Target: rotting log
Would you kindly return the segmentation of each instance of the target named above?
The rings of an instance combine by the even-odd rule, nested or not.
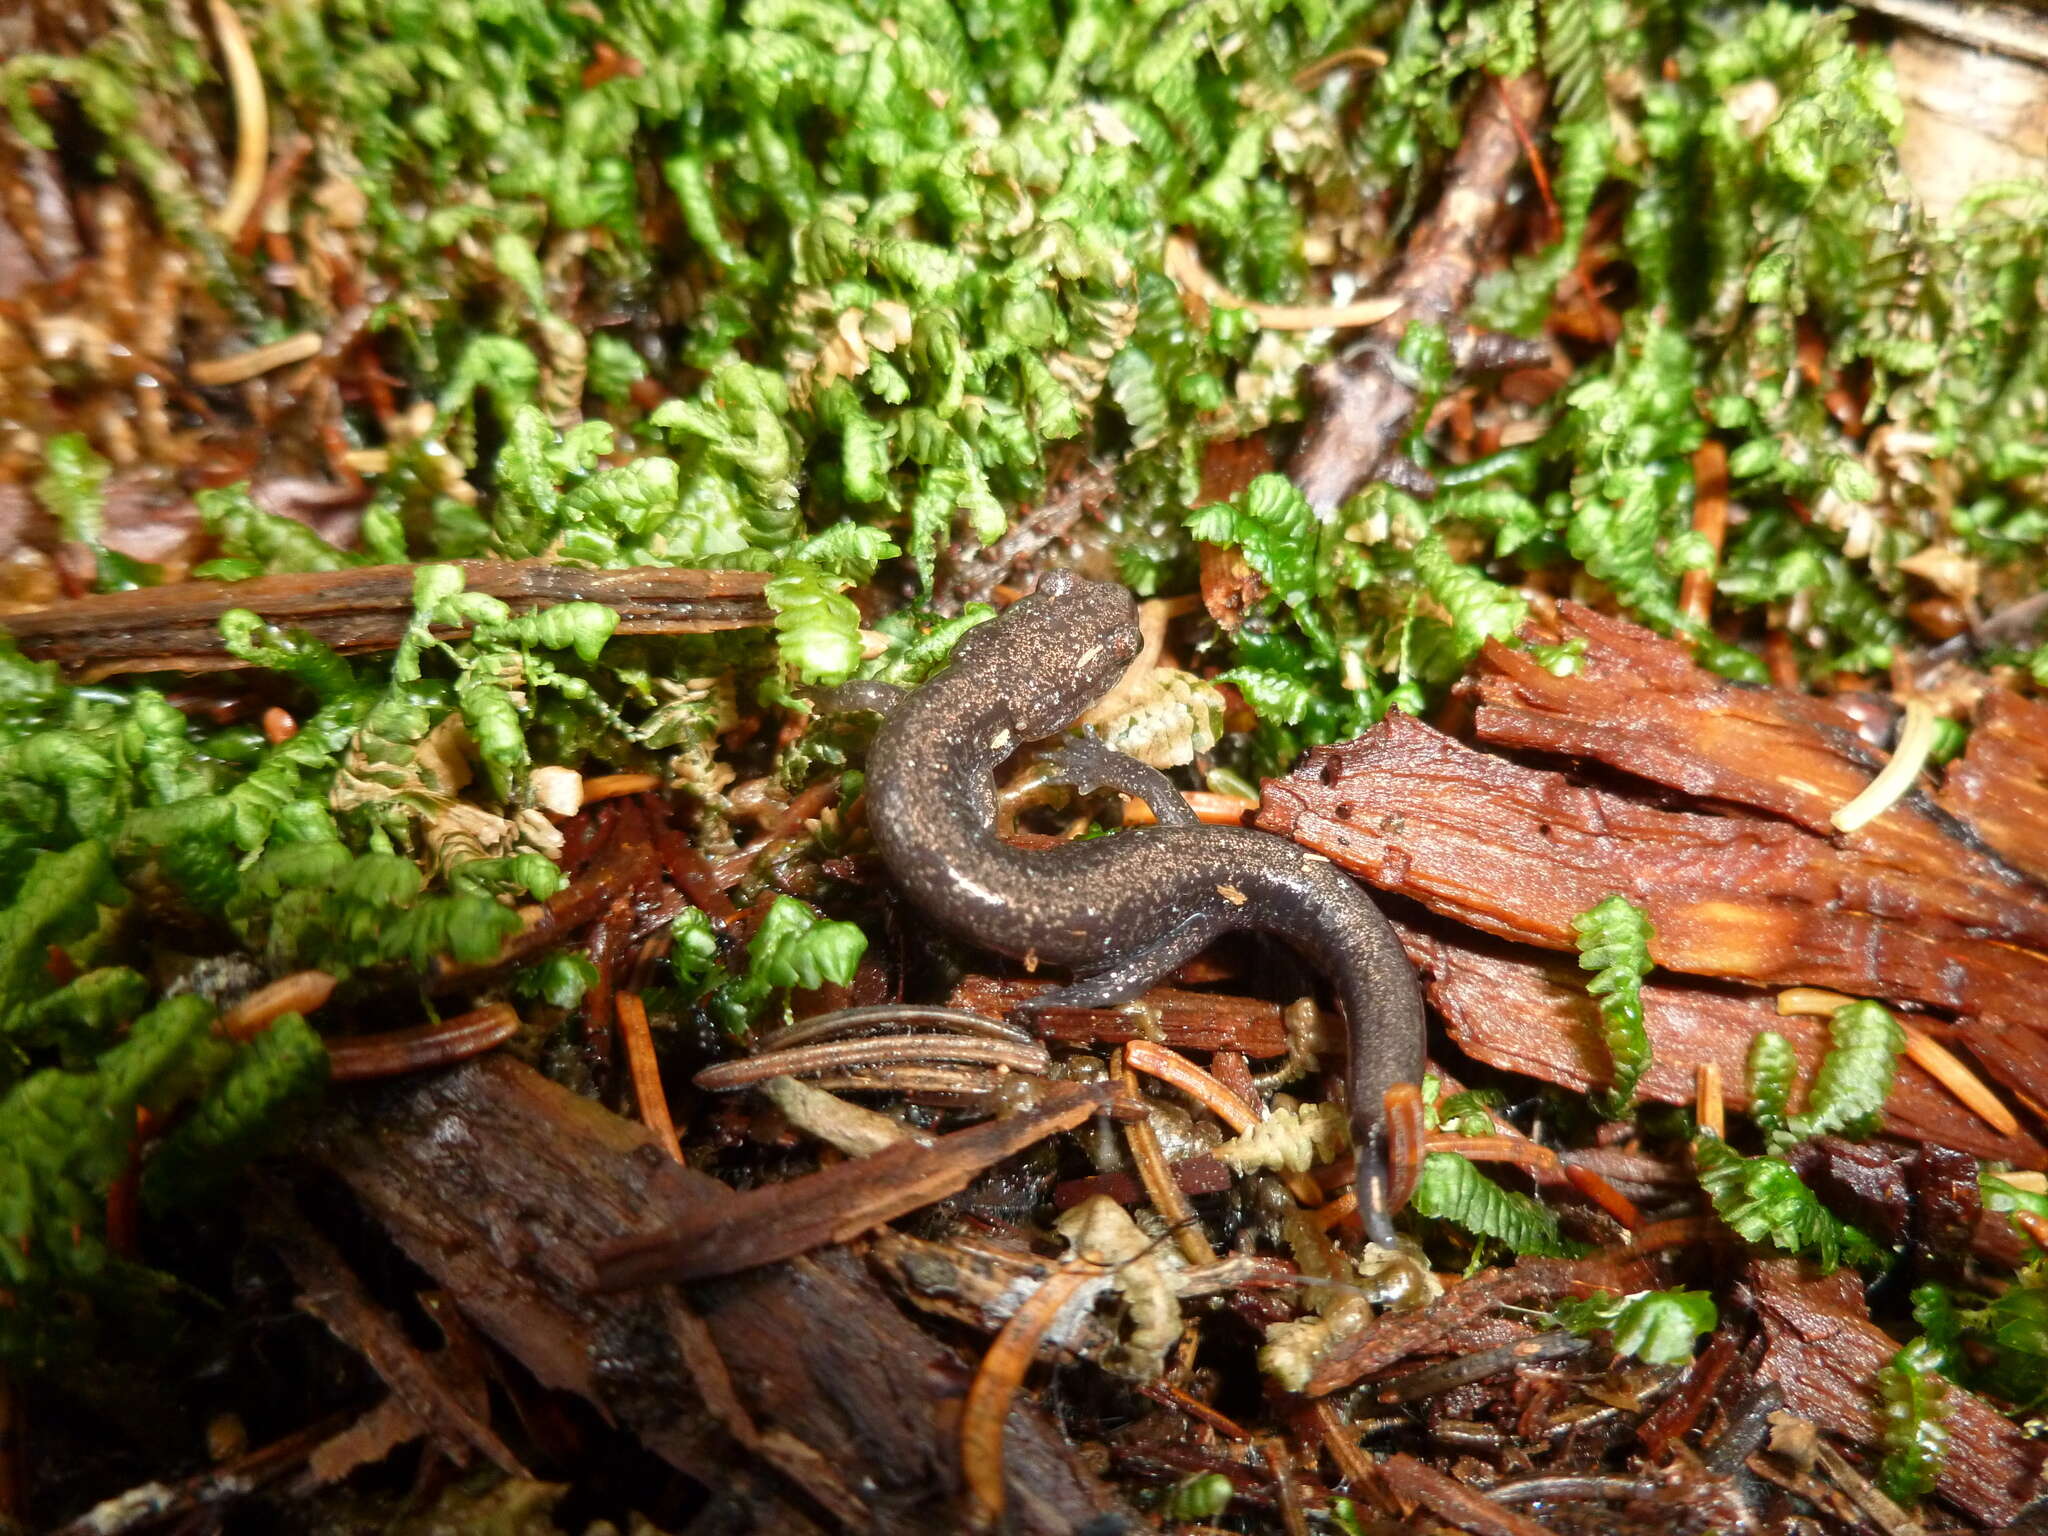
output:
[[[1883,859],[1840,846],[1784,821],[1657,809],[1624,796],[1473,749],[1407,716],[1392,714],[1355,742],[1315,750],[1290,777],[1266,781],[1256,826],[1292,838],[1383,889],[1417,900],[1436,913],[1502,938],[1568,952],[1576,946],[1573,918],[1617,892],[1645,910],[1655,928],[1650,957],[1668,970],[1775,986],[1808,985],[1935,1008],[2021,1028],[2033,1027],[2048,986],[2048,952],[1980,936],[1981,928],[1949,919],[1935,890]],[[2016,891],[2007,930],[2032,932],[2048,919],[2048,904]]]
[[[1399,930],[1407,953],[1424,976],[1427,998],[1459,1050],[1488,1065],[1582,1092],[1609,1084],[1612,1065],[1595,1002],[1585,990],[1585,973],[1569,958],[1462,936],[1428,932],[1405,923]],[[1661,1103],[1692,1104],[1701,1064],[1719,1066],[1724,1102],[1733,1111],[1748,1108],[1746,1057],[1756,1034],[1773,1030],[1792,1044],[1799,1064],[1791,1105],[1800,1108],[1829,1043],[1824,1019],[1780,1015],[1769,993],[1661,977],[1642,986],[1644,1025],[1653,1050],[1652,1063],[1637,1086],[1638,1096]],[[2027,1131],[2009,1137],[1966,1108],[1917,1065],[1902,1060],[1885,1107],[1885,1129],[1894,1135],[2028,1168],[2048,1168],[2048,1148]]]
[[[55,661],[86,680],[129,672],[232,670],[249,665],[227,651],[216,626],[224,612],[247,608],[273,624],[300,629],[343,653],[394,649],[412,621],[415,565],[385,565],[262,577],[240,582],[197,581],[80,598],[0,617],[26,656]],[[467,590],[500,598],[517,613],[573,601],[599,602],[619,613],[618,634],[684,634],[756,627],[769,622],[764,572],[657,568],[595,569],[528,560],[450,562],[464,573]],[[458,626],[434,630],[444,638],[467,633]]]
[[[1768,1342],[1758,1373],[1781,1388],[1787,1407],[1828,1433],[1870,1448],[1883,1439],[1876,1374],[1892,1360],[1900,1345],[1867,1316],[1860,1281],[1849,1270],[1822,1277],[1796,1260],[1780,1259],[1752,1263],[1748,1284]],[[1936,1494],[1996,1530],[2009,1529],[2028,1502],[2041,1495],[2041,1448],[2030,1442],[2022,1429],[1974,1394],[1952,1383],[1947,1389],[1949,1449],[1942,1463]]]
[[[2048,864],[2048,830],[2025,813],[2048,809],[2048,744],[2031,744],[2017,717],[2026,704],[2010,694],[1988,708],[1967,757],[1948,777],[1970,787],[1960,798],[1932,794],[1926,778],[1890,810],[1851,834],[1836,835],[1830,817],[1865,789],[1887,759],[1864,738],[1865,714],[1846,701],[1734,684],[1698,666],[1685,645],[1568,602],[1560,605],[1553,640],[1584,646],[1577,673],[1559,678],[1526,653],[1489,641],[1470,686],[1479,703],[1473,725],[1479,739],[1497,747],[1591,761],[1704,801],[1743,806],[1792,823],[1838,847],[1869,879],[1909,885],[1918,904],[1984,935],[2035,943],[2048,942],[2048,893],[2025,874],[2029,830],[2037,864]],[[2037,704],[2035,730],[2048,712]],[[1866,695],[1869,708],[1889,709]]]
[[[312,1156],[340,1177],[405,1252],[452,1295],[467,1316],[546,1386],[585,1397],[672,1465],[713,1489],[727,1482],[743,1445],[848,1528],[907,1533],[956,1531],[960,1481],[951,1425],[972,1370],[957,1354],[915,1327],[850,1256],[839,1250],[763,1268],[724,1281],[598,1297],[584,1289],[584,1253],[659,1221],[681,1222],[735,1195],[716,1179],[675,1164],[647,1131],[501,1055],[350,1099],[312,1137]],[[1012,1530],[1062,1536],[1119,1506],[1035,1406],[1014,1409],[1006,1436]]]

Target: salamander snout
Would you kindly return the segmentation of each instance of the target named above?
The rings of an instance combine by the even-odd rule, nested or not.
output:
[[[986,636],[991,649],[999,645],[1009,667],[1036,682],[1028,694],[1013,699],[1020,739],[1036,739],[1062,730],[1118,682],[1142,648],[1135,598],[1121,585],[1082,578],[1064,570],[1046,575],[1033,594],[1014,603],[992,624],[965,637],[963,647]]]

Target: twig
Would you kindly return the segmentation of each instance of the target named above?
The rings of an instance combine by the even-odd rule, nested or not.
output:
[[[1203,823],[1217,825],[1241,825],[1246,815],[1258,809],[1258,803],[1241,797],[1206,791],[1181,791],[1182,798]],[[1155,826],[1157,818],[1148,804],[1133,797],[1124,797],[1121,817],[1125,826]]]
[[[1241,1443],[1250,1443],[1253,1437],[1249,1431],[1208,1404],[1162,1380],[1140,1388],[1141,1394],[1196,1419],[1226,1438]]]
[[[1541,114],[1548,91],[1541,75],[1530,73],[1482,93],[1469,118],[1435,209],[1411,237],[1386,294],[1403,302],[1401,316],[1376,325],[1352,354],[1315,370],[1320,400],[1287,471],[1318,512],[1332,511],[1383,468],[1408,429],[1416,397],[1413,388],[1397,380],[1377,359],[1397,345],[1407,320],[1447,322],[1464,309],[1476,280],[1482,251],[1523,157],[1515,122],[1534,122]]]
[[[347,1413],[330,1416],[223,1465],[214,1467],[176,1484],[149,1482],[100,1503],[56,1531],[54,1536],[118,1536],[245,1497],[279,1478],[350,1421]]]
[[[239,18],[229,0],[211,0],[210,10],[233,98],[236,119],[237,151],[228,197],[213,223],[217,232],[231,240],[236,236],[255,207],[262,188],[269,151],[268,110],[261,72]]]
[[[1452,1152],[1478,1162],[1490,1161],[1515,1163],[1528,1168],[1552,1171],[1560,1167],[1560,1161],[1554,1150],[1540,1143],[1524,1138],[1504,1136],[1481,1136],[1471,1137],[1436,1134],[1426,1138],[1424,1145],[1428,1152]]]
[[[1383,1383],[1372,1390],[1375,1402],[1387,1405],[1411,1402],[1477,1382],[1523,1365],[1576,1357],[1594,1348],[1590,1340],[1556,1332],[1540,1334],[1423,1367]]]
[[[1185,1050],[1238,1052],[1262,1060],[1286,1055],[1293,1046],[1282,1008],[1274,1002],[1159,986],[1122,1007],[1095,1009],[1044,1008],[1031,1010],[1031,1023],[1038,1037],[1065,1044],[1112,1044],[1143,1039]],[[1058,984],[1049,981],[969,975],[960,981],[948,998],[949,1005],[979,1014],[1003,1015],[1024,1007]]]
[[[303,332],[277,341],[225,356],[191,362],[186,371],[193,382],[203,387],[218,387],[241,383],[286,366],[311,359],[320,353],[324,341],[318,332]]]
[[[1124,1045],[1126,1063],[1134,1070],[1144,1072],[1188,1094],[1238,1135],[1243,1135],[1264,1118],[1215,1077],[1172,1050],[1149,1041],[1132,1039]],[[1277,1175],[1301,1204],[1314,1209],[1325,1203],[1322,1191],[1308,1174],[1283,1171]]]
[[[1812,1440],[1815,1456],[1828,1477],[1885,1536],[1925,1536],[1926,1528],[1921,1522],[1911,1517],[1865,1477],[1820,1434],[1815,1433]],[[1773,1423],[1791,1415],[1773,1415]]]
[[[1499,1503],[1600,1501],[1623,1502],[1650,1499],[1663,1490],[1662,1480],[1653,1476],[1629,1477],[1614,1475],[1578,1475],[1574,1476],[1534,1476],[1491,1485],[1486,1490],[1487,1496]]]
[[[1036,1040],[1030,1031],[1008,1022],[962,1009],[931,1005],[892,1003],[836,1010],[808,1017],[757,1037],[755,1044],[758,1053],[787,1049],[810,1042],[863,1029],[896,1025],[930,1025],[1027,1045]]]
[[[1637,1436],[1653,1461],[1661,1461],[1670,1446],[1683,1438],[1692,1428],[1737,1358],[1737,1334],[1731,1327],[1716,1330],[1705,1351],[1687,1366],[1683,1383],[1638,1425]]]
[[[300,629],[346,653],[395,648],[412,622],[415,565],[390,565],[263,577],[241,582],[190,581],[163,587],[82,597],[0,619],[29,657],[59,662],[91,678],[138,671],[236,669],[251,665],[229,654],[217,629],[220,616],[233,609],[251,609],[269,622]],[[619,634],[696,633],[766,625],[765,573],[647,567],[596,571],[538,560],[451,562],[463,571],[468,590],[498,597],[519,613],[576,599],[602,603],[620,613]],[[468,633],[456,627],[434,631],[444,638]]]
[[[1579,1193],[1597,1205],[1631,1233],[1643,1226],[1641,1213],[1634,1202],[1594,1169],[1572,1163],[1563,1163],[1562,1168],[1564,1179]]]
[[[1691,456],[1696,493],[1691,529],[1706,538],[1718,562],[1726,532],[1729,508],[1729,479],[1726,448],[1718,440],[1708,439]],[[1702,625],[1711,618],[1715,587],[1714,569],[1710,567],[1686,571],[1682,577],[1679,602],[1682,612]]]
[[[1701,1128],[1712,1132],[1717,1138],[1725,1137],[1725,1108],[1722,1091],[1720,1066],[1718,1062],[1709,1061],[1699,1064],[1697,1071],[1696,1120]]]
[[[778,1184],[759,1187],[704,1208],[670,1227],[609,1242],[590,1254],[595,1290],[614,1291],[662,1280],[692,1280],[734,1273],[849,1239],[957,1191],[995,1163],[1112,1107],[1120,1091],[1112,1084],[1055,1085],[1035,1108],[938,1138],[929,1145],[906,1144]]]
[[[1165,1082],[1193,1098],[1237,1135],[1243,1135],[1259,1123],[1260,1116],[1237,1095],[1209,1073],[1168,1048],[1143,1040],[1131,1040],[1124,1045],[1124,1060],[1129,1067]]]
[[[1174,1234],[1177,1244],[1191,1265],[1215,1264],[1218,1258],[1165,1157],[1148,1113],[1147,1118],[1126,1123],[1124,1130],[1131,1156],[1147,1195]],[[1123,1049],[1112,1055],[1111,1076],[1129,1082],[1131,1073]]]
[[[491,1050],[515,1034],[521,1026],[520,1016],[508,1003],[496,1002],[436,1024],[330,1041],[327,1045],[331,1079],[340,1083],[384,1078],[450,1065]]]
[[[586,806],[609,799],[652,792],[661,789],[664,781],[660,775],[648,773],[619,773],[588,778],[583,781],[583,805]]]
[[[1074,1266],[1054,1273],[1015,1310],[989,1348],[969,1388],[961,1415],[961,1465],[968,1493],[970,1527],[979,1530],[992,1529],[1004,1510],[1007,1492],[1004,1475],[1004,1431],[1011,1404],[1036,1356],[1038,1344],[1082,1287],[1104,1273],[1092,1266]]]
[[[1344,1481],[1355,1493],[1379,1484],[1373,1464],[1360,1448],[1355,1426],[1346,1424],[1332,1401],[1326,1397],[1314,1401],[1311,1411],[1324,1445]]]
[[[1309,1527],[1299,1488],[1295,1485],[1293,1462],[1283,1438],[1277,1435],[1262,1436],[1258,1443],[1260,1452],[1270,1474],[1286,1536],[1309,1536]]]
[[[643,1002],[637,993],[622,990],[616,997],[616,1014],[642,1121],[655,1135],[673,1159],[679,1163],[684,1160],[660,1078],[660,1071]]]
[[[693,1080],[704,1091],[723,1092],[748,1087],[774,1076],[796,1076],[845,1068],[939,1061],[980,1064],[1038,1076],[1050,1071],[1051,1061],[1043,1046],[963,1036],[934,1034],[881,1036],[822,1043],[775,1051],[705,1068]]]
[[[488,1397],[478,1380],[474,1404],[436,1369],[436,1362],[413,1345],[396,1319],[375,1301],[333,1245],[307,1222],[281,1190],[261,1191],[251,1210],[257,1228],[283,1261],[300,1290],[298,1308],[319,1319],[335,1337],[365,1360],[422,1426],[458,1459],[474,1448],[510,1477],[530,1476],[517,1457],[490,1427]]]
[[[1387,319],[1405,307],[1405,299],[1398,297],[1381,297],[1339,305],[1276,305],[1250,300],[1232,292],[1204,268],[1192,239],[1176,233],[1166,241],[1164,264],[1166,273],[1189,294],[1212,306],[1232,308],[1250,316],[1264,329],[1283,331],[1304,331],[1366,327]]]
[[[1426,1507],[1440,1518],[1477,1536],[1551,1536],[1545,1527],[1405,1453],[1397,1453],[1380,1464],[1391,1490],[1404,1501]]]
[[[2005,1136],[2018,1136],[2021,1127],[2014,1112],[1959,1058],[1917,1024],[1901,1020],[1907,1041],[1905,1055],[1943,1086],[1957,1100]],[[1857,1000],[1824,988],[1792,987],[1777,993],[1776,1005],[1779,1016],[1804,1015],[1829,1016]]]
[[[238,1041],[248,1041],[269,1028],[278,1018],[287,1013],[308,1014],[318,1009],[328,1000],[338,983],[337,978],[323,971],[309,970],[287,975],[245,996],[219,1016],[215,1032]]]

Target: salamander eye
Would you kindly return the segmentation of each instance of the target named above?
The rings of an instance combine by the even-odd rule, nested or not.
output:
[[[1054,569],[1041,577],[1036,589],[1039,594],[1055,598],[1068,596],[1076,589],[1079,579],[1072,571],[1064,569]]]

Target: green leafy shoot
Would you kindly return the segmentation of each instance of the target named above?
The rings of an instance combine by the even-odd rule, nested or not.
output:
[[[1518,1255],[1571,1257],[1582,1250],[1561,1236],[1555,1216],[1532,1196],[1506,1189],[1488,1178],[1476,1165],[1457,1153],[1433,1152],[1425,1155],[1410,1206],[1419,1214],[1444,1220],[1477,1237],[1495,1240]]]
[[[1914,1315],[1931,1346],[1926,1361],[1973,1389],[2021,1412],[2032,1411],[2048,1400],[2048,1293],[2038,1261],[2022,1272],[2019,1281],[1989,1300],[1973,1305],[1961,1301],[1944,1286],[1930,1282],[1914,1290],[1912,1297]]]
[[[1615,1353],[1636,1356],[1651,1364],[1676,1365],[1691,1361],[1697,1339],[1713,1331],[1719,1316],[1710,1293],[1675,1289],[1646,1291],[1624,1296],[1601,1296],[1561,1301],[1553,1310],[1560,1325],[1581,1336],[1601,1330],[1610,1332]]]
[[[2012,1232],[2038,1256],[2040,1251],[2026,1228],[2010,1218],[2015,1212],[2023,1211],[2048,1222],[2048,1196],[2014,1186],[1990,1170],[1982,1170],[1980,1174],[1980,1193],[1985,1209],[1995,1214],[2007,1214]]]
[[[1701,1132],[1692,1142],[1699,1180],[1722,1220],[1746,1240],[1815,1259],[1828,1272],[1844,1262],[1861,1265],[1878,1257],[1876,1245],[1860,1230],[1834,1216],[1788,1164],[1773,1156],[1744,1157],[1710,1132]]]
[[[1747,1084],[1751,1100],[1749,1112],[1771,1149],[1777,1152],[1796,1139],[1790,1131],[1787,1106],[1798,1069],[1797,1055],[1789,1041],[1778,1032],[1766,1030],[1758,1033],[1753,1039],[1746,1063]]]
[[[1587,989],[1596,1000],[1602,1031],[1613,1065],[1613,1078],[1602,1103],[1603,1112],[1611,1116],[1625,1114],[1641,1077],[1652,1061],[1652,1049],[1644,1024],[1640,982],[1653,966],[1649,951],[1655,932],[1645,913],[1617,893],[1575,918],[1581,968],[1595,973]]]
[[[719,964],[719,941],[708,916],[694,905],[680,913],[671,924],[670,963],[676,987],[693,1001],[729,978]]]
[[[168,1206],[206,1193],[303,1118],[295,1113],[326,1077],[326,1052],[303,1022],[290,1015],[249,1045],[238,1046],[214,1034],[212,1005],[188,993],[164,1001],[135,1020],[128,1034],[83,1070],[43,1069],[21,1081],[0,1101],[0,1254],[0,1281],[12,1302],[0,1311],[0,1359],[33,1370],[46,1369],[90,1344],[93,1303],[111,1304],[118,1320],[137,1327],[160,1313],[167,1285],[162,1278],[112,1253],[105,1238],[107,1192],[130,1165],[140,1108],[163,1120],[196,1102],[151,1159],[144,1199]]]
[[[819,918],[807,904],[793,897],[778,896],[749,943],[746,971],[721,987],[711,1000],[711,1012],[728,1031],[738,1034],[756,1019],[773,993],[793,988],[812,989],[830,982],[848,986],[866,949],[866,936],[856,924]]]
[[[1875,1002],[1858,1002],[1837,1009],[1830,1022],[1831,1045],[1815,1077],[1806,1110],[1789,1121],[1788,1131],[1795,1140],[1836,1133],[1858,1138],[1874,1132],[1896,1076],[1898,1059],[1907,1044],[1903,1028],[1887,1010]]]
[[[1333,655],[1335,643],[1317,609],[1316,598],[1330,586],[1330,576],[1320,556],[1322,527],[1302,492],[1283,475],[1259,475],[1235,502],[1218,502],[1190,513],[1184,522],[1189,533],[1204,542],[1235,549],[1288,609],[1317,649]]]
[[[1877,1481],[1889,1497],[1909,1507],[1923,1499],[1938,1484],[1949,1449],[1948,1415],[1951,1405],[1943,1369],[1943,1350],[1925,1335],[1905,1345],[1878,1374],[1877,1387],[1882,1409],[1882,1440],[1885,1453]]]

